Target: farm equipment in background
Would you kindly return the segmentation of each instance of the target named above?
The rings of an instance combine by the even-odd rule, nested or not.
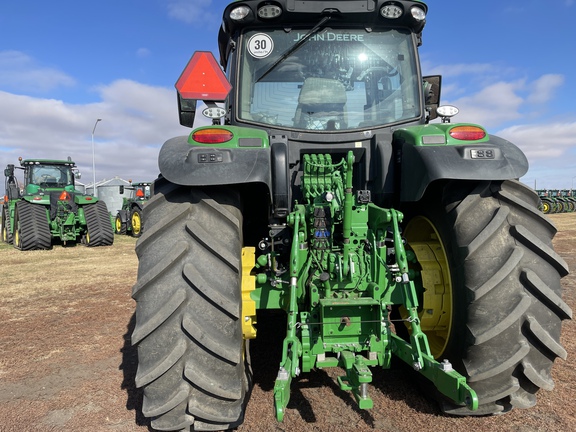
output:
[[[75,178],[81,178],[76,166],[70,158],[63,160],[25,159],[19,158],[20,168],[9,163],[4,172],[6,179],[6,194],[2,210],[2,240],[21,250],[35,250],[50,249],[56,240],[65,245],[69,242],[81,242],[88,246],[107,246],[113,244],[114,236],[110,217],[105,203],[90,195],[86,195],[75,189]],[[22,190],[15,174],[15,169],[24,170],[24,181]]]
[[[559,213],[574,212],[576,209],[576,198],[572,189],[568,189],[564,190],[536,190],[541,200],[539,207],[542,212],[546,214],[553,213]]]
[[[258,334],[258,315],[267,310],[279,311],[284,337],[273,394],[277,420],[284,420],[293,380],[316,369],[341,366],[340,389],[351,392],[361,409],[370,409],[371,367],[389,368],[393,357],[406,363],[437,389],[429,395],[439,401],[444,412],[459,415],[489,415],[534,406],[538,389],[554,387],[550,373],[555,357],[567,357],[560,343],[561,322],[573,314],[561,297],[560,278],[568,273],[567,265],[551,246],[556,229],[538,209],[539,197],[518,180],[529,169],[525,156],[515,145],[472,123],[449,123],[457,108],[439,105],[441,78],[421,76],[417,48],[421,43],[427,8],[421,1],[302,0],[247,0],[226,6],[219,35],[220,67],[210,52],[195,52],[176,84],[181,125],[193,127],[197,101],[205,101],[203,113],[213,124],[193,129],[189,136],[169,139],[159,152],[160,177],[154,182],[154,195],[144,208],[146,231],[137,241],[138,278],[132,292],[136,303],[136,323],[131,337],[138,350],[137,386],[144,389],[143,412],[159,430],[221,430],[241,425],[252,382],[248,341]]]
[[[554,213],[556,208],[554,199],[548,190],[536,190],[537,193],[540,199],[539,209],[545,214]]]
[[[573,194],[573,190],[568,190],[564,189],[566,190],[561,190],[557,191],[558,198],[562,203],[562,212],[574,212],[576,209],[576,200]]]
[[[123,199],[122,209],[118,211],[115,220],[115,233],[124,235],[129,234],[135,237],[140,237],[143,231],[144,225],[142,217],[143,205],[149,200],[151,192],[151,187],[152,183],[148,182],[135,183],[128,187],[120,186],[120,193],[123,194],[126,189],[132,191],[131,196]]]

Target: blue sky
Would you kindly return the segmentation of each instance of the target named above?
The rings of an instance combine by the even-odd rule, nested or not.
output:
[[[190,130],[179,125],[174,84],[194,50],[217,51],[217,34],[223,9],[229,2],[218,0],[103,0],[96,2],[81,0],[3,0],[0,4],[0,166],[17,162],[17,157],[65,158],[70,155],[78,164],[83,175],[82,182],[92,183],[92,132],[97,118],[101,118],[94,132],[96,180],[108,179],[118,176],[136,181],[150,180],[158,176],[157,155],[161,144],[170,137],[187,134]],[[576,28],[573,24],[576,0],[521,1],[493,0],[474,2],[455,0],[430,0],[427,22],[420,51],[424,74],[443,74],[442,102],[459,106],[460,114],[452,121],[468,121],[481,124],[491,132],[517,144],[529,157],[530,169],[522,181],[537,188],[571,188],[576,179]]]

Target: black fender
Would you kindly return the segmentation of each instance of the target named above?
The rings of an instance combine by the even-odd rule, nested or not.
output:
[[[188,143],[186,136],[179,136],[166,141],[159,152],[158,162],[161,175],[170,182],[181,185],[194,186],[237,185],[251,183],[262,183],[266,185],[272,197],[271,151],[269,147],[246,147],[240,148],[205,146],[194,146]]]
[[[130,213],[137,209],[141,212],[143,211],[143,206],[142,202],[138,201],[136,201],[132,203],[130,207]]]
[[[394,143],[397,157],[396,161],[400,166],[400,198],[402,202],[418,201],[423,195],[428,186],[435,181],[445,179],[478,180],[500,180],[519,179],[528,171],[528,162],[526,156],[517,146],[506,140],[490,134],[489,139],[483,142],[454,145],[426,145],[418,146],[401,141]]]
[[[127,212],[128,211],[120,209],[122,210],[118,210],[117,215],[118,218],[119,216],[122,223],[127,223]]]

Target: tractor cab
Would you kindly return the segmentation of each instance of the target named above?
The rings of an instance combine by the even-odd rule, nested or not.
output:
[[[220,35],[221,62],[225,69],[233,72],[229,77],[236,85],[229,122],[306,131],[350,131],[400,123],[424,122],[425,116],[422,79],[418,66],[417,47],[420,42],[420,33],[424,25],[427,7],[419,2],[378,2],[369,4],[335,1],[332,9],[324,2],[303,1],[278,5],[231,5],[224,11],[224,22]]]
[[[80,177],[75,165],[71,160],[66,161],[48,160],[21,160],[20,163],[24,170],[25,195],[33,195],[38,193],[42,190],[65,190],[69,192],[74,192],[75,188],[75,179]]]
[[[30,185],[37,185],[44,188],[63,188],[67,186],[74,186],[74,177],[70,167],[57,165],[40,164],[38,165],[30,165],[27,175],[27,183]]]
[[[133,185],[134,187],[134,194],[133,198],[141,201],[150,199],[151,191],[151,183],[137,183]]]

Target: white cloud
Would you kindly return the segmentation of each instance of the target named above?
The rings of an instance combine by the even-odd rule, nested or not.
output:
[[[560,157],[567,153],[570,149],[576,148],[576,122],[566,122],[564,123],[538,124],[531,124],[517,125],[500,130],[496,134],[514,143],[524,151],[529,160],[534,161],[538,159],[551,159]]]
[[[527,99],[528,103],[540,104],[545,103],[552,99],[556,90],[562,85],[564,84],[564,76],[557,74],[547,74],[534,81],[530,86],[530,93]]]
[[[461,112],[454,121],[463,122],[470,122],[482,124],[486,127],[493,127],[520,118],[519,110],[525,100],[518,93],[524,86],[522,81],[510,82],[505,82],[501,81],[490,85],[471,95],[444,102],[457,106]]]
[[[463,94],[469,94],[480,89],[511,78],[517,76],[517,72],[512,68],[489,63],[466,63],[446,64],[436,65],[427,60],[422,60],[422,68],[424,75],[440,75],[443,77],[442,88],[442,98],[454,98]]]
[[[75,85],[75,80],[71,77],[55,68],[39,65],[30,57],[22,52],[10,50],[11,51],[0,51],[0,83],[4,89],[12,89],[17,91],[36,92],[45,92],[61,86],[65,86],[69,87]]]
[[[179,126],[175,90],[166,88],[150,86],[128,80],[119,80],[99,88],[100,101],[88,104],[76,105],[53,99],[45,99],[0,92],[0,165],[17,164],[17,157],[64,159],[70,155],[83,172],[84,183],[92,183],[92,156],[91,135],[97,118],[103,119],[98,124],[94,134],[96,175],[97,180],[116,176],[137,181],[153,179],[158,175],[157,158],[160,147],[168,139],[174,136],[189,134],[190,129]]]
[[[471,84],[462,80],[458,81],[452,80],[448,86],[443,82],[441,103],[454,105],[459,108],[460,113],[454,120],[460,122],[467,122],[478,123],[489,128],[502,127],[506,124],[521,119],[528,119],[543,115],[547,108],[546,104],[554,99],[556,93],[564,83],[565,79],[563,75],[557,74],[545,74],[534,80],[518,79],[508,81],[501,79],[490,84],[478,87],[476,91],[464,90],[463,87]]]
[[[216,23],[220,17],[209,11],[213,0],[169,0],[168,5],[168,13],[171,18],[190,24],[209,24]]]
[[[576,122],[571,121],[565,122],[560,121],[543,124],[525,124],[517,125],[503,129],[495,133],[517,145],[525,154],[529,161],[530,167],[528,172],[521,180],[534,188],[566,189],[574,186],[575,173],[574,168],[574,161],[576,149]]]

